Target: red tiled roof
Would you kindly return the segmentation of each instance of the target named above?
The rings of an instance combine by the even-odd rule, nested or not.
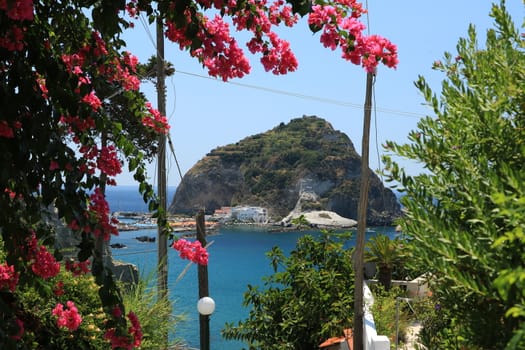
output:
[[[353,337],[352,330],[350,329],[345,329],[344,332],[344,336],[340,337],[332,337],[328,339],[318,346],[321,348],[321,349],[327,347],[347,341],[348,346],[350,350],[353,350]]]

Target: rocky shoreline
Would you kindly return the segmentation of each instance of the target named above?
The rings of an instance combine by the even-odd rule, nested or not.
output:
[[[216,232],[221,225],[251,225],[255,224],[264,227],[273,232],[280,231],[284,232],[310,228],[321,229],[342,229],[355,228],[357,225],[357,221],[343,217],[334,212],[325,210],[320,211],[293,211],[290,215],[279,221],[272,221],[265,223],[242,222],[235,220],[227,220],[211,217],[207,218],[205,223],[207,232]],[[123,223],[119,224],[119,230],[124,231],[133,231],[157,227],[156,223],[149,213],[132,213],[120,212],[114,214],[115,217],[136,220],[136,223]],[[195,220],[186,216],[180,217],[171,215],[168,220],[174,232],[186,235],[189,233],[195,232],[196,228]]]

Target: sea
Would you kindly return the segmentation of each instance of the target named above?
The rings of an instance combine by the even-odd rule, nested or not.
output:
[[[247,347],[241,342],[223,339],[220,333],[226,323],[236,323],[247,318],[250,310],[243,306],[243,295],[247,290],[248,285],[263,287],[263,277],[272,274],[271,264],[265,254],[275,246],[280,247],[286,254],[293,250],[298,239],[305,234],[318,235],[317,231],[270,232],[267,227],[252,225],[241,225],[237,226],[223,226],[214,234],[207,237],[209,257],[208,271],[210,296],[214,299],[216,306],[214,313],[210,316],[210,348],[216,350],[235,350]],[[175,339],[180,340],[191,348],[199,348],[199,315],[197,309],[198,294],[197,273],[197,266],[179,257],[177,252],[168,248],[168,286],[170,299],[173,303],[173,311],[175,316],[182,316],[182,320],[175,323],[171,336]],[[121,243],[127,247],[120,249],[112,249],[113,258],[136,265],[142,278],[153,280],[157,262],[157,243],[139,242],[135,237],[142,236],[157,237],[157,228],[146,228],[136,231],[123,231],[111,238],[111,243]],[[112,212],[147,212],[147,207],[135,186],[118,186],[107,188],[107,198]],[[383,232],[391,237],[397,234],[393,227],[374,227],[367,230],[367,239]],[[173,198],[176,187],[168,187],[168,201]],[[350,240],[349,245],[354,245],[355,241]]]

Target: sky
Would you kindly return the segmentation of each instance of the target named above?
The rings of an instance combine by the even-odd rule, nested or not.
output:
[[[298,70],[281,77],[263,70],[258,56],[247,54],[253,69],[249,76],[227,82],[209,77],[198,61],[169,41],[165,39],[165,59],[174,65],[177,72],[166,80],[167,92],[167,113],[171,127],[170,134],[176,157],[167,152],[168,187],[178,185],[181,179],[177,166],[177,161],[182,175],[214,148],[230,144],[252,135],[265,132],[284,122],[307,115],[315,115],[328,121],[333,127],[349,136],[357,152],[361,153],[366,74],[362,68],[342,59],[339,52],[324,48],[319,41],[319,34],[311,34],[304,19],[295,26],[277,31],[281,37],[288,40],[299,62]],[[494,21],[489,15],[492,2],[483,0],[443,0],[436,2],[421,0],[394,1],[390,0],[370,0],[362,3],[368,7],[368,16],[361,17],[370,33],[384,36],[397,45],[400,61],[396,70],[380,66],[377,72],[374,90],[370,147],[370,168],[375,171],[381,168],[380,158],[384,151],[380,146],[388,140],[406,144],[409,132],[417,128],[417,122],[421,117],[433,114],[414,85],[419,75],[424,76],[438,95],[443,75],[431,69],[432,63],[443,58],[444,52],[454,53],[459,38],[466,37],[469,24],[475,25],[479,35],[479,43],[482,48],[486,30],[493,27]],[[155,29],[142,25],[140,21],[122,37],[127,42],[127,49],[145,63],[155,52]],[[506,0],[506,6],[518,28],[522,25],[525,13],[524,0]],[[143,83],[141,89],[155,106],[156,92],[153,83]],[[398,160],[408,173],[413,175],[423,169],[416,164]],[[117,177],[118,185],[133,185],[132,175],[125,172]],[[157,184],[156,162],[148,166],[148,176],[152,184]],[[245,48],[246,36],[241,33],[236,36],[241,47]]]

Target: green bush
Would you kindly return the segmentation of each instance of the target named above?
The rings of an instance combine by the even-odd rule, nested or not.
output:
[[[399,344],[406,342],[407,328],[413,315],[408,304],[404,301],[397,301],[397,297],[406,297],[406,293],[398,287],[394,287],[387,291],[381,284],[372,286],[374,298],[374,302],[371,310],[373,315],[377,333],[379,335],[385,335],[389,338],[392,349],[395,349],[397,328],[399,331],[398,335]]]
[[[35,287],[25,287],[21,284],[16,292],[22,312],[18,318],[27,326],[22,337],[25,344],[39,344],[46,349],[68,350],[89,349],[111,349],[110,345],[104,338],[104,325],[108,318],[100,306],[99,288],[91,274],[76,276],[62,268],[61,272],[55,277],[50,280],[55,287],[51,290],[44,290],[46,297],[42,298],[42,293],[37,293]],[[151,277],[132,285],[122,285],[123,300],[126,312],[133,311],[140,321],[143,334],[142,350],[157,350],[165,347],[165,337],[180,318],[173,315],[171,303],[167,300],[157,299],[156,289],[151,287]],[[51,311],[59,303],[66,305],[67,300],[74,302],[82,318],[82,322],[77,330],[73,331],[59,328],[56,323],[56,318]],[[169,343],[171,347],[180,346],[182,342],[173,340]]]
[[[525,259],[525,167],[525,63],[524,38],[505,8],[505,2],[501,0],[500,5],[493,5],[491,14],[496,25],[484,34],[485,43],[480,43],[474,26],[470,26],[466,37],[459,39],[455,53],[445,52],[443,59],[434,63],[434,68],[442,73],[441,92],[435,93],[424,78],[420,77],[416,84],[432,111],[431,115],[420,120],[416,130],[410,131],[406,145],[388,142],[386,146],[397,156],[422,165],[426,171],[411,176],[392,158],[385,158],[389,180],[397,182],[405,194],[401,200],[404,207],[404,215],[399,222],[401,229],[413,240],[409,247],[411,256],[407,261],[415,271],[424,271],[433,274],[432,289],[442,310],[446,310],[447,324],[436,328],[430,338],[453,339],[454,345],[436,347],[447,349],[467,344],[469,350],[477,347],[485,349],[525,349],[525,271],[523,263]]]
[[[279,350],[288,349],[316,349],[321,342],[327,338],[343,334],[343,330],[352,326],[354,277],[351,256],[352,251],[344,248],[345,239],[337,239],[325,232],[319,239],[306,235],[299,239],[295,248],[287,258],[277,246],[268,255],[275,272],[272,276],[266,278],[262,289],[249,285],[244,297],[244,306],[252,306],[248,319],[239,322],[236,326],[228,323],[222,333],[226,339],[234,339],[246,341],[251,349]]]
[[[62,270],[52,281],[54,290],[44,290],[42,294],[37,292],[36,288],[45,289],[43,285],[36,287],[26,287],[20,284],[16,294],[23,313],[18,317],[24,324],[25,331],[22,337],[25,344],[38,343],[42,348],[49,349],[71,350],[86,349],[110,349],[109,343],[104,338],[104,324],[106,320],[106,315],[100,306],[99,288],[91,275],[73,276],[70,272]],[[82,322],[77,330],[73,331],[59,328],[56,323],[56,318],[51,311],[59,303],[66,305],[67,300],[74,302],[82,318]],[[47,297],[42,297],[43,293]]]
[[[413,304],[419,323],[420,321],[422,327],[418,335],[418,343],[426,349],[441,349],[460,350],[464,349],[475,350],[479,350],[483,348],[472,344],[464,335],[464,330],[461,325],[461,321],[454,317],[455,311],[449,310],[441,304],[435,296],[419,299]]]

